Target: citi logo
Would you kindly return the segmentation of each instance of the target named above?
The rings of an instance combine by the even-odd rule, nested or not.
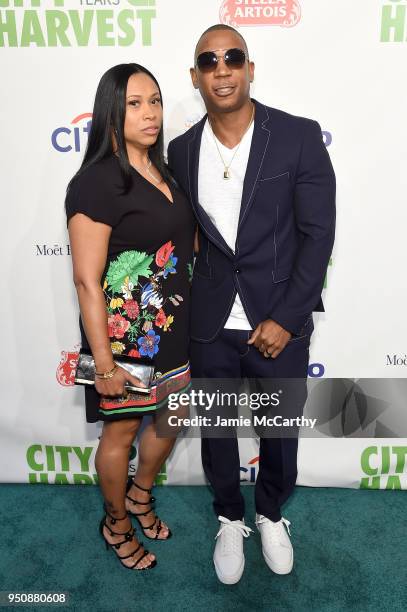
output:
[[[252,458],[248,463],[248,467],[241,466],[240,471],[245,475],[240,478],[240,482],[246,482],[255,483],[256,479],[257,471],[259,460],[259,456]]]
[[[51,142],[54,149],[61,153],[68,153],[72,151],[81,152],[86,147],[88,136],[91,126],[92,113],[84,113],[77,116],[71,121],[71,125],[59,127],[54,130],[51,135]]]

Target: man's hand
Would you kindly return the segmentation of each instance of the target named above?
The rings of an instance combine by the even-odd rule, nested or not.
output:
[[[293,335],[277,323],[271,319],[267,319],[257,326],[247,344],[253,344],[268,358],[270,357],[275,358],[280,354],[285,347],[292,336]]]

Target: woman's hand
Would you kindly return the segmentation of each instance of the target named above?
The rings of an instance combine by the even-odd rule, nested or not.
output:
[[[140,381],[137,377],[133,376],[122,367],[118,366],[115,371],[112,377],[108,379],[102,379],[98,377],[95,377],[95,387],[98,393],[104,396],[112,397],[117,396],[127,396],[127,391],[125,385],[126,381],[130,382],[134,386],[146,388],[146,385]]]

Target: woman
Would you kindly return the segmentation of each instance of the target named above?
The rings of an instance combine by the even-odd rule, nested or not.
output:
[[[138,467],[134,479],[127,478],[129,455],[132,443],[146,414],[156,414],[169,392],[184,390],[190,382],[187,336],[190,282],[193,248],[194,221],[188,200],[176,186],[164,162],[161,91],[155,77],[142,66],[133,63],[117,65],[104,74],[97,89],[87,150],[81,167],[68,186],[66,209],[73,264],[73,273],[79,301],[82,346],[91,350],[96,366],[95,386],[85,388],[87,422],[103,421],[103,429],[95,460],[106,513],[100,524],[100,531],[107,545],[114,549],[126,568],[138,570],[150,569],[156,565],[155,555],[149,553],[136,538],[128,513],[135,515],[146,537],[163,541],[171,536],[171,530],[155,515],[150,494],[157,473],[172,449],[175,438],[157,438],[155,419],[144,428],[139,442]],[[123,385],[128,381],[136,385],[140,382],[114,363],[114,354],[154,358],[155,372],[153,385],[150,394],[126,392]]]

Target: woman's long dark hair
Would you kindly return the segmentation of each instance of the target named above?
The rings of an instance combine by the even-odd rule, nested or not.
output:
[[[123,180],[124,193],[128,192],[132,185],[132,171],[127,152],[124,134],[124,125],[126,109],[126,95],[128,80],[134,74],[142,73],[148,75],[154,82],[158,88],[162,105],[162,98],[160,86],[152,73],[144,67],[136,63],[118,64],[111,68],[102,76],[97,89],[94,104],[92,122],[85,154],[81,166],[68,185],[68,189],[74,180],[93,164],[113,154],[112,131],[113,129],[118,147],[117,153]],[[163,128],[162,125],[156,141],[149,149],[149,157],[160,173],[164,180],[174,182],[164,160]]]

